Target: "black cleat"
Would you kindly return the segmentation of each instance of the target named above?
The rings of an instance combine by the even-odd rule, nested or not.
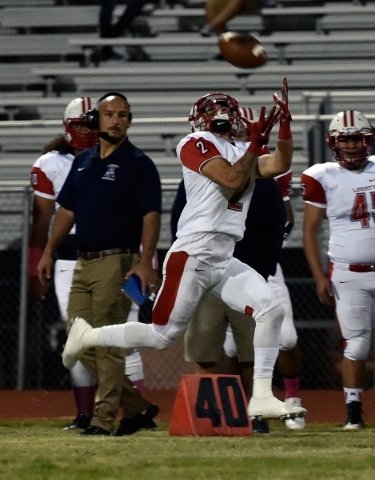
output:
[[[82,413],[78,413],[77,417],[75,418],[71,424],[63,428],[64,430],[77,429],[85,429],[90,425],[91,417],[86,416]]]
[[[112,434],[109,431],[97,426],[88,426],[84,431],[80,433],[80,436],[108,436]]]
[[[259,420],[256,419],[252,420],[253,433],[267,434],[270,433],[269,422],[266,420]]]
[[[359,430],[363,428],[364,424],[362,418],[362,403],[358,401],[354,401],[347,404],[347,419],[345,424],[343,428],[344,431],[348,431]]]
[[[146,411],[135,416],[130,418],[124,418],[122,419],[118,428],[114,434],[114,436],[120,436],[131,435],[135,433],[141,429],[148,425],[159,412],[159,407],[156,405],[151,405]]]

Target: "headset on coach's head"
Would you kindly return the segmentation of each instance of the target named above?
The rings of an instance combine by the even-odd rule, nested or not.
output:
[[[86,114],[86,125],[89,130],[97,130],[100,128],[99,125],[99,113],[97,108],[93,108],[95,109],[88,110]],[[97,106],[99,106],[100,102],[104,100],[106,98],[111,96],[115,96],[119,97],[125,101],[127,103],[129,102],[128,101],[126,97],[122,94],[118,92],[112,91],[111,91],[100,97],[97,103]],[[128,119],[131,123],[132,119],[132,114],[133,113],[129,112]],[[131,106],[128,103],[129,107]]]

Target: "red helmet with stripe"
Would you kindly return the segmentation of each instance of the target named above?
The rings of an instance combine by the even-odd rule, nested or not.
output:
[[[63,121],[65,129],[64,137],[69,145],[79,150],[83,150],[89,148],[98,144],[98,138],[97,134],[89,130],[86,126],[86,115],[87,111],[92,109],[91,97],[80,97],[71,101],[67,106],[64,113]]]
[[[191,132],[204,131],[214,131],[220,133],[230,133],[235,137],[241,122],[238,103],[236,99],[227,94],[218,92],[214,92],[205,95],[196,101],[192,108],[188,119],[191,127]]]
[[[373,129],[368,119],[361,112],[352,110],[346,110],[337,114],[332,120],[329,126],[329,130],[326,134],[326,141],[330,149],[333,149],[334,158],[349,169],[357,169],[362,167],[370,155],[374,137]]]

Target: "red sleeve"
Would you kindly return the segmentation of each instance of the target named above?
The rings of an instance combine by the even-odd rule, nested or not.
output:
[[[324,190],[320,182],[314,178],[305,174],[302,174],[301,179],[301,186],[302,196],[304,201],[308,201],[325,205],[326,203],[326,198]]]
[[[276,176],[276,181],[281,191],[282,195],[283,198],[288,197],[289,197],[291,193],[292,181],[292,171],[289,171],[284,174],[277,177]]]
[[[30,179],[31,187],[36,191],[53,196],[56,195],[55,194],[52,182],[48,178],[44,172],[39,168],[34,166],[31,170]]]
[[[221,157],[222,155],[213,143],[204,138],[198,137],[200,138],[192,138],[186,143],[185,143],[181,149],[180,156],[181,161],[184,166],[195,172],[200,173],[200,168],[206,161],[219,156]]]

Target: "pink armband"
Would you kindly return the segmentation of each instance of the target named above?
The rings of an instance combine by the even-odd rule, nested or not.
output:
[[[292,135],[290,125],[290,118],[287,118],[282,116],[280,120],[280,124],[279,128],[278,137],[281,140],[288,140],[292,138]]]
[[[28,252],[28,273],[30,277],[38,277],[39,275],[37,267],[43,254],[43,250],[41,248],[35,247],[29,247]]]

